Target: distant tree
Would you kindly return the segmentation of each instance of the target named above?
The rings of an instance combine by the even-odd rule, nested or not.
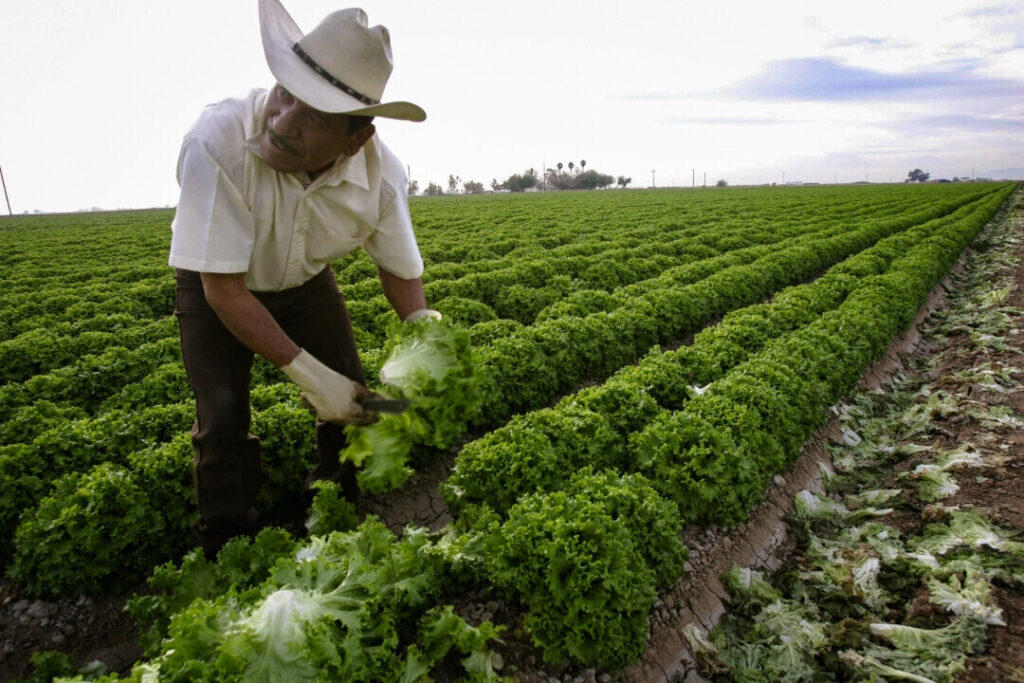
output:
[[[604,188],[610,186],[614,181],[613,177],[609,175],[599,173],[593,170],[582,172],[575,178],[580,188],[589,189]]]
[[[493,191],[498,191],[502,187],[500,183],[495,179],[497,178],[493,178],[490,185]]]
[[[461,178],[457,176],[450,174],[448,181],[448,188],[450,193],[455,193],[461,180]]]
[[[719,179],[716,183],[717,188],[718,187],[725,187],[729,184],[728,183],[725,179]]]
[[[424,192],[424,195],[429,196],[439,196],[443,195],[443,188],[439,185],[431,181],[428,186]]]
[[[571,174],[574,168],[574,162],[570,161],[568,164],[568,167]]]
[[[463,191],[467,194],[480,194],[484,192],[484,185],[479,182],[470,180],[463,183]]]
[[[561,190],[575,189],[575,179],[570,175],[559,168],[559,170],[549,169],[545,179],[545,184],[556,189]],[[558,166],[561,167],[560,163]]]
[[[923,182],[929,180],[930,174],[921,170],[922,169],[917,168],[909,172],[907,178],[904,182]]]
[[[586,165],[586,161],[585,160],[581,160],[580,163],[581,171],[585,170]]]
[[[506,179],[504,183],[499,186],[512,192],[521,192],[525,190],[536,186],[539,180],[534,169],[530,168],[522,174],[514,174]]]
[[[616,183],[619,187],[624,188],[629,185],[632,181],[630,177],[620,176],[619,175],[617,179]]]
[[[415,196],[419,192],[419,188],[418,181],[414,180],[410,180],[408,187],[408,193],[407,191],[408,196]]]
[[[562,162],[558,162],[557,164],[557,168],[559,172],[561,172],[563,168],[563,164]]]

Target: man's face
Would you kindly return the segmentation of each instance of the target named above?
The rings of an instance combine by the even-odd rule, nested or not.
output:
[[[265,109],[266,115],[264,130],[259,139],[260,153],[267,164],[276,171],[288,173],[304,172],[314,175],[325,170],[342,155],[354,155],[375,132],[372,124],[353,133],[347,132],[348,116],[343,114],[324,113],[309,106],[296,98],[280,85],[276,85],[269,93]]]

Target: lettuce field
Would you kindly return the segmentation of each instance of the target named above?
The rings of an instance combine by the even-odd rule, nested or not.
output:
[[[263,440],[262,506],[270,525],[254,539],[236,539],[212,563],[192,548],[192,400],[181,363],[174,312],[174,279],[166,261],[172,210],[16,217],[0,221],[0,561],[17,595],[57,601],[123,593],[143,632],[138,661],[103,680],[443,680],[515,677],[507,642],[525,638],[544,662],[616,671],[636,660],[647,646],[649,615],[662,590],[687,580],[683,529],[741,524],[868,367],[911,322],[930,292],[1015,191],[1013,182],[578,192],[415,198],[411,208],[424,260],[427,301],[468,334],[480,381],[477,401],[452,396],[461,431],[413,444],[407,467],[417,471],[445,462],[437,497],[444,508],[429,529],[359,515],[382,489],[370,488],[354,510],[328,486],[309,504],[301,483],[316,460],[312,416],[281,372],[258,359],[253,372],[253,432]],[[398,326],[367,256],[359,251],[333,264],[349,308],[368,377],[377,377]],[[461,610],[468,598],[501,602],[507,619]],[[390,495],[414,495],[415,477]]]

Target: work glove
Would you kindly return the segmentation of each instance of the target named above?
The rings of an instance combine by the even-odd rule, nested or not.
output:
[[[297,385],[303,389],[302,398],[305,403],[314,409],[321,420],[345,424],[366,424],[373,421],[375,416],[364,411],[357,399],[370,396],[370,391],[364,386],[331,369],[303,349],[295,359],[280,369]]]
[[[442,314],[435,310],[423,308],[425,309],[419,309],[411,313],[404,318],[403,322],[412,322],[424,318],[431,318],[435,320],[442,320]]]

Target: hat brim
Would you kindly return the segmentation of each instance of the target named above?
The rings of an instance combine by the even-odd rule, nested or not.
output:
[[[305,63],[291,48],[303,37],[302,32],[278,0],[260,0],[259,9],[262,40],[267,63],[277,82],[302,101],[317,110],[329,113],[339,113],[363,116],[374,116],[419,122],[425,120],[426,112],[416,104],[403,101],[384,102],[369,106],[331,84]]]

